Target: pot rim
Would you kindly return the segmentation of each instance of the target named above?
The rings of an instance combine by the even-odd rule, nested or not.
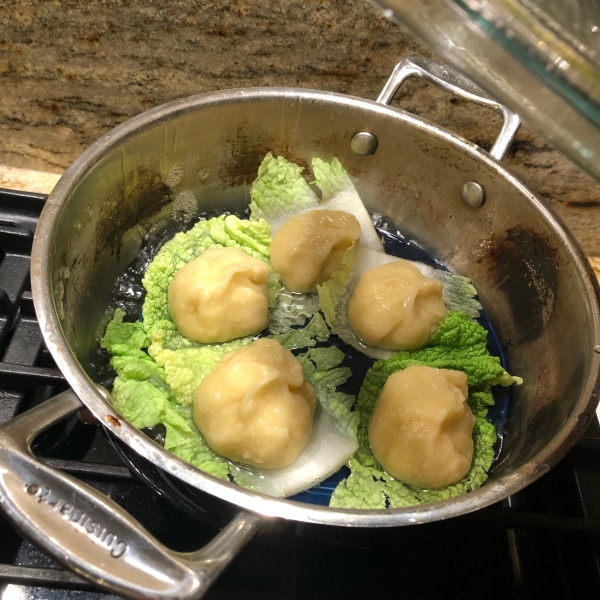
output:
[[[54,230],[64,204],[83,177],[112,147],[145,128],[177,115],[214,105],[242,102],[270,101],[279,99],[300,102],[326,102],[334,106],[379,113],[400,121],[446,142],[475,159],[492,172],[505,179],[535,205],[552,227],[561,243],[565,245],[583,280],[592,316],[595,345],[600,343],[599,288],[597,280],[577,241],[556,215],[496,160],[478,146],[439,126],[405,111],[369,100],[337,93],[299,88],[274,87],[236,89],[200,94],[168,103],[145,112],[121,124],[100,138],[78,157],[63,175],[49,196],[38,223],[34,238],[31,263],[31,282],[33,299],[44,340],[57,365],[83,403],[107,429],[139,454],[166,472],[202,491],[243,508],[267,517],[277,517],[318,524],[354,527],[389,527],[437,521],[469,513],[500,501],[530,484],[554,466],[575,443],[593,416],[600,394],[600,356],[591,348],[590,372],[574,410],[554,439],[530,461],[509,474],[488,482],[478,489],[452,499],[411,507],[395,509],[366,509],[362,510],[330,508],[267,496],[218,479],[196,468],[167,451],[123,419],[113,408],[106,393],[92,382],[71,351],[62,331],[51,293],[50,257]]]

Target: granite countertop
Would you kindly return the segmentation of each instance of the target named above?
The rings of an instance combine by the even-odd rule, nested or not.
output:
[[[34,176],[52,186],[52,174],[60,174],[92,142],[114,126],[147,109],[184,96],[225,88],[280,85],[323,89],[375,99],[398,60],[406,54],[431,54],[406,31],[387,21],[364,0],[268,0],[258,3],[247,0],[164,0],[121,2],[117,0],[91,0],[85,3],[5,0],[0,16],[0,134],[0,176],[4,186],[15,187],[18,177],[31,177],[15,168],[50,174]],[[523,126],[504,162],[534,191],[550,204],[572,229],[588,255],[600,256],[600,184]],[[484,108],[454,98],[419,80],[408,80],[394,104],[432,120],[489,149],[500,128],[500,117]]]
[[[43,172],[0,165],[0,188],[33,192],[45,194],[49,194],[52,190],[60,177],[60,174]]]

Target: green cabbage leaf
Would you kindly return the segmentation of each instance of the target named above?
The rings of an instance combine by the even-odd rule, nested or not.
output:
[[[365,272],[372,268],[398,261],[397,257],[372,250],[359,245],[348,249],[344,255],[342,269],[332,275],[331,279],[317,287],[320,307],[330,328],[346,343],[368,356],[377,359],[387,359],[392,355],[391,351],[365,344],[355,333],[349,321],[347,312],[352,293]],[[443,285],[442,298],[446,307],[450,312],[459,312],[467,318],[478,316],[481,306],[476,297],[476,291],[468,278],[452,274],[440,269],[434,269],[421,263],[413,263],[425,276],[441,280]]]
[[[351,474],[336,487],[331,499],[330,506],[344,508],[400,508],[455,497],[481,486],[485,481],[494,457],[495,429],[486,419],[488,408],[494,404],[490,386],[506,374],[498,358],[490,355],[486,347],[487,331],[467,315],[456,312],[450,312],[426,347],[420,350],[396,352],[389,359],[377,361],[367,373],[358,396],[355,411],[359,416],[358,434],[359,448],[349,464]],[[384,470],[372,454],[368,439],[368,422],[386,380],[392,374],[411,365],[420,365],[464,371],[467,376],[469,391],[467,402],[476,418],[473,434],[474,454],[470,470],[458,483],[436,490],[424,490],[394,480]]]
[[[264,219],[271,222],[316,206],[319,200],[302,175],[304,168],[290,162],[281,156],[275,158],[269,151],[259,166],[257,177],[253,183],[250,192],[251,198],[250,207],[252,220]]]

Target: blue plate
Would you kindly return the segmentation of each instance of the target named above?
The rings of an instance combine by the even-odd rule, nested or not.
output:
[[[379,230],[385,249],[388,254],[409,260],[420,262],[432,267],[448,270],[446,266],[434,258],[428,253],[414,244],[399,236],[383,230]],[[356,396],[366,373],[374,362],[332,335],[331,341],[343,350],[347,357],[341,365],[351,367],[352,377],[340,390]],[[492,390],[496,402],[490,409],[487,416],[488,421],[494,425],[497,436],[495,451],[495,460],[500,452],[509,407],[510,389],[496,386]],[[338,483],[350,475],[350,470],[346,467],[342,467],[339,471],[317,486],[290,498],[297,501],[319,505],[328,506],[331,496]],[[505,356],[497,334],[486,314],[482,311],[478,321],[488,332],[487,345],[490,354],[500,357],[501,365],[506,368]]]

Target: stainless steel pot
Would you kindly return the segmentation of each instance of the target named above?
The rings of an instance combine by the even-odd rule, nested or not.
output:
[[[399,63],[377,102],[320,91],[285,88],[262,88],[219,92],[190,97],[149,111],[121,125],[94,143],[65,173],[48,200],[37,229],[32,257],[31,276],[34,300],[46,345],[73,388],[0,428],[0,500],[7,515],[29,537],[72,569],[115,591],[134,598],[198,598],[265,520],[271,517],[347,527],[391,527],[445,519],[485,507],[517,491],[544,474],[566,453],[586,426],[598,402],[600,351],[597,282],[576,241],[554,214],[499,163],[518,127],[518,118],[486,96],[484,92],[452,70],[415,57]],[[485,309],[502,335],[511,371],[522,376],[526,383],[514,392],[500,459],[483,488],[451,500],[411,508],[388,510],[341,510],[271,498],[213,478],[167,452],[118,416],[105,393],[88,376],[96,331],[116,279],[139,250],[142,233],[169,221],[180,202],[195,197],[200,211],[222,207],[245,198],[260,161],[269,149],[303,164],[313,155],[339,158],[351,174],[368,208],[391,218],[407,236],[475,282]],[[211,495],[238,506],[241,512],[209,545],[195,553],[180,554],[163,547],[118,506],[93,489],[38,462],[28,448],[38,432],[81,408],[84,404],[111,433],[166,472]],[[425,120],[386,105],[408,75],[419,75],[462,97],[489,106],[505,115],[503,131],[490,153]]]

